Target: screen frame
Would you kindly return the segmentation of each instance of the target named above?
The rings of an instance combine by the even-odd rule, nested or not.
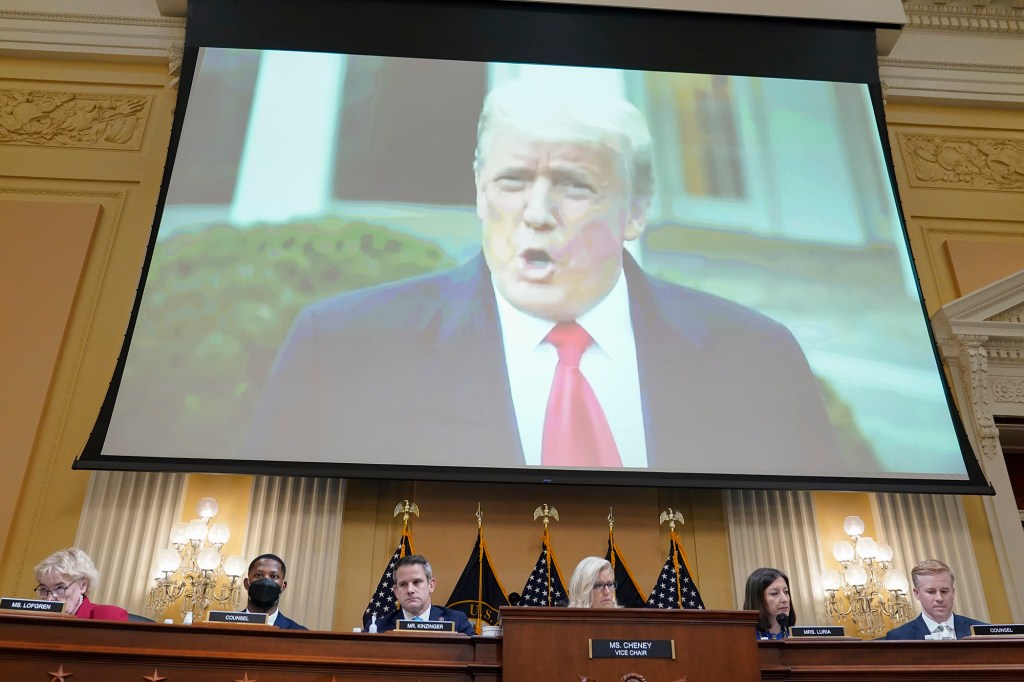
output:
[[[806,79],[866,84],[907,251],[910,247],[887,136],[876,56],[876,29],[898,27],[865,23],[527,2],[468,0],[267,0],[242,3],[235,0],[200,0],[189,4],[183,62],[168,155],[146,256],[123,345],[95,426],[74,469],[165,471],[525,483],[588,484],[666,487],[889,491],[970,494],[995,494],[982,471],[953,400],[930,324],[926,325],[967,474],[965,481],[922,478],[808,477],[632,471],[613,471],[255,461],[101,455],[140,308],[201,47],[316,51],[489,62],[496,61]],[[927,320],[915,263],[911,260],[919,302]],[[532,37],[527,45],[516,37],[523,35]],[[822,58],[841,53],[843,59]]]

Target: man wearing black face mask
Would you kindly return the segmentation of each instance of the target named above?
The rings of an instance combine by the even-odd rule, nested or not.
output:
[[[248,575],[242,583],[248,592],[248,600],[246,611],[253,613],[267,613],[267,624],[280,628],[287,629],[307,630],[307,628],[291,620],[279,611],[279,603],[280,595],[287,587],[285,562],[275,554],[262,554],[253,559],[248,568]]]

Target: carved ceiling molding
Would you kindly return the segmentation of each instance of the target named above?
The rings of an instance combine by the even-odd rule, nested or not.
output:
[[[919,59],[880,57],[878,61],[880,67],[900,68],[939,69],[946,71],[961,71],[1001,73],[1024,75],[1024,66],[1011,64],[946,61],[934,61]],[[992,83],[1003,83],[1004,81],[994,81]]]
[[[169,50],[172,45],[183,45],[185,28],[184,18],[85,14],[80,13],[40,12],[0,9],[0,51],[10,54],[29,56],[98,57],[116,60],[145,61],[169,61]]]
[[[923,3],[903,2],[908,21],[906,27],[919,29],[965,31],[973,32],[1024,33],[1024,3],[1013,1],[1003,3],[980,2],[958,3]]]

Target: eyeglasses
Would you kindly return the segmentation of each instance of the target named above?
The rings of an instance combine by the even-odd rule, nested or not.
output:
[[[62,584],[52,589],[50,589],[40,584],[35,589],[35,594],[39,597],[44,599],[51,595],[59,598],[63,598],[70,587]]]
[[[597,582],[592,586],[593,591],[600,591],[606,589],[613,591],[617,588],[617,583],[613,581],[609,582]]]

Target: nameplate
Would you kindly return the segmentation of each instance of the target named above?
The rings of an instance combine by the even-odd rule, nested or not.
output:
[[[455,633],[455,621],[414,620],[403,620],[401,619],[396,621],[396,630],[402,631],[450,632]]]
[[[1024,624],[986,624],[984,625],[971,625],[971,631],[973,636],[1020,636],[1024,635]]]
[[[590,658],[642,658],[675,659],[674,640],[609,639],[589,639]]]
[[[226,611],[210,611],[207,618],[207,622],[258,625],[266,625],[268,616],[263,613],[235,612]]]
[[[790,631],[790,637],[845,637],[845,630],[844,626],[791,626]]]
[[[9,598],[2,598],[0,601],[0,609],[11,610],[34,613],[57,614],[63,613],[64,607],[64,603],[60,601],[55,601]]]

